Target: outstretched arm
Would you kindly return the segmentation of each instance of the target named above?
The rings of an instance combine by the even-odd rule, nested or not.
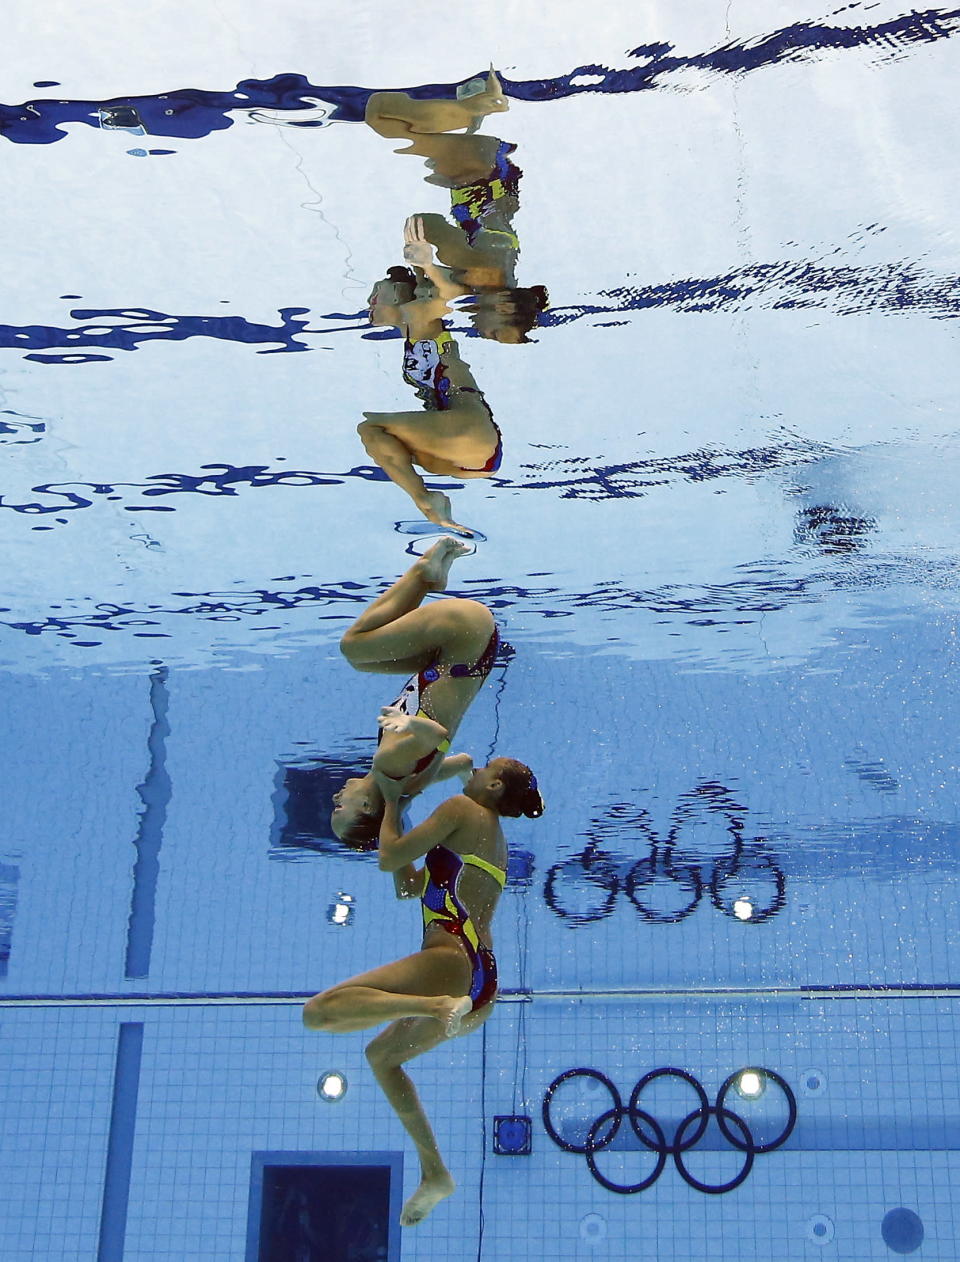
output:
[[[451,755],[444,759],[434,777],[432,782],[439,782],[457,776],[465,786],[473,772],[474,768],[472,757],[465,753]]]

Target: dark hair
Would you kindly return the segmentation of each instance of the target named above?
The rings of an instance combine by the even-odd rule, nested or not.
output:
[[[417,282],[415,274],[408,268],[404,266],[392,266],[387,269],[387,279],[395,283],[406,283],[414,287],[416,286]]]
[[[517,333],[521,342],[528,342],[527,333],[537,325],[540,313],[549,305],[549,295],[547,290],[542,284],[528,287],[518,287],[500,290],[479,290],[477,296],[489,296],[503,303],[510,309],[503,314],[504,322]]]
[[[341,833],[339,840],[353,849],[362,850],[373,850],[377,848],[380,829],[385,811],[385,803],[382,803],[378,811],[360,813],[349,827]]]
[[[529,818],[539,818],[544,812],[545,806],[539,791],[536,778],[528,766],[514,759],[504,759],[505,766],[500,770],[499,775],[503,787],[496,809],[500,815],[516,818],[522,815]]]

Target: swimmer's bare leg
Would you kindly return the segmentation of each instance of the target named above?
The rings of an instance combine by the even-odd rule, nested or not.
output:
[[[417,1148],[421,1169],[420,1185],[404,1204],[400,1220],[403,1226],[415,1225],[424,1220],[440,1201],[452,1194],[456,1185],[442,1158],[432,1128],[410,1077],[401,1067],[404,1063],[444,1042],[448,1036],[437,1029],[435,1022],[413,1019],[399,1021],[390,1026],[368,1045],[366,1054],[381,1089]],[[467,1033],[484,1022],[493,1007],[488,1006],[464,1018],[459,1033]]]
[[[365,122],[375,131],[386,138],[408,139],[420,134],[434,134],[467,129],[474,131],[483,117],[491,113],[502,112],[510,109],[499,79],[492,68],[479,90],[456,99],[416,99],[403,92],[378,92],[371,95],[365,108]]]
[[[445,591],[448,584],[450,569],[454,560],[469,553],[473,550],[470,544],[445,536],[427,549],[417,563],[420,573],[432,591]]]
[[[368,606],[347,631],[341,641],[341,649],[349,659],[386,661],[402,655],[392,650],[397,646],[389,645],[390,653],[382,646],[383,636],[377,637],[378,648],[371,653],[368,649],[370,634],[396,623],[419,608],[428,593],[446,589],[450,568],[454,560],[470,551],[469,546],[453,538],[443,538],[430,547],[402,576]],[[421,648],[418,637],[412,637],[407,649],[409,655]]]
[[[453,520],[451,503],[448,496],[438,491],[430,491],[414,467],[409,450],[400,440],[369,419],[360,424],[357,431],[368,454],[393,483],[405,491],[426,519],[439,525],[462,531],[466,528]]]
[[[476,100],[464,101],[447,99],[435,100],[417,100],[402,92],[378,92],[369,97],[365,112],[365,123],[380,135],[392,139],[410,139],[419,134],[435,134],[461,130],[472,124],[477,114]]]

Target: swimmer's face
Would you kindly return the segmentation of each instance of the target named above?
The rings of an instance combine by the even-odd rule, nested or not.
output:
[[[355,777],[347,780],[344,785],[333,797],[333,810],[331,814],[331,826],[334,833],[340,840],[353,827],[361,816],[371,813],[376,808],[368,777]]]
[[[486,791],[492,791],[496,792],[501,783],[501,774],[505,766],[510,762],[506,758],[495,758],[486,765],[475,769],[465,787],[469,792]]]
[[[498,295],[478,297],[475,308],[471,314],[471,320],[480,337],[506,344],[518,344],[523,341],[524,335],[514,322],[514,309],[512,303]]]
[[[382,317],[378,319],[378,308],[393,307],[399,306],[413,299],[413,288],[408,282],[392,280],[388,278],[377,281],[367,299],[370,320],[374,325],[388,323]]]

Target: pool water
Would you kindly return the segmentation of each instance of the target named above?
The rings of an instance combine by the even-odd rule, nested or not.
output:
[[[960,822],[957,802],[960,383],[955,80],[960,14],[881,2],[820,9],[807,0],[591,6],[558,0],[543,14],[502,0],[467,13],[413,0],[387,29],[381,6],[273,4],[79,11],[12,0],[0,132],[7,182],[0,390],[4,827],[0,842],[0,1075],[4,1088],[2,1259],[321,1258],[387,1257],[751,1259],[960,1257],[954,1190],[960,1173]],[[365,413],[411,409],[400,334],[368,320],[370,285],[401,258],[407,216],[450,212],[449,192],[361,120],[370,93],[387,87],[446,101],[494,60],[510,106],[479,129],[518,146],[517,285],[546,287],[550,301],[522,346],[482,337],[462,303],[446,319],[503,435],[503,464],[488,477],[426,476],[476,538],[447,589],[495,612],[502,649],[454,741],[479,764],[498,753],[530,763],[548,806],[543,819],[507,820],[510,872],[495,926],[501,997],[483,1030],[413,1062],[410,1070],[459,1188],[418,1228],[397,1229],[397,1206],[417,1183],[415,1152],[365,1064],[363,1035],[304,1032],[299,1007],[316,990],[417,949],[420,926],[372,855],[343,848],[328,825],[331,795],[373,756],[377,713],[397,681],[349,670],[337,643],[357,614],[441,534],[372,460],[355,429]],[[391,1170],[383,1221],[360,1199],[332,1226],[317,1192],[325,1165],[363,1170]],[[308,1168],[273,1190],[287,1237],[269,1253],[258,1214],[275,1166]],[[411,809],[422,820],[451,790],[433,785]],[[317,1096],[323,1073],[340,1075],[342,1095]]]

